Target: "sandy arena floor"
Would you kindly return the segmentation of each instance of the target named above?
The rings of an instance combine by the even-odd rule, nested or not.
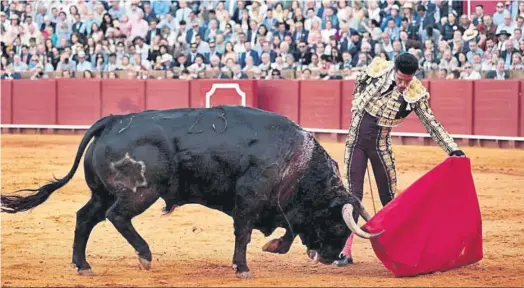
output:
[[[89,200],[90,194],[84,181],[83,168],[79,169],[71,182],[51,196],[48,201],[29,213],[2,214],[2,247],[2,287],[15,286],[233,286],[476,286],[524,286],[524,151],[474,148],[465,147],[465,151],[472,160],[475,181],[483,215],[484,246],[485,258],[479,263],[456,270],[411,278],[395,279],[376,257],[368,241],[356,239],[354,256],[357,264],[343,268],[310,263],[298,238],[288,255],[276,255],[262,252],[261,247],[268,241],[283,234],[281,228],[270,237],[266,238],[256,230],[248,249],[248,263],[255,278],[248,281],[237,280],[231,268],[234,242],[232,219],[221,213],[196,205],[190,205],[179,208],[169,217],[160,217],[164,203],[160,200],[132,222],[149,244],[153,254],[153,268],[149,271],[139,271],[134,250],[107,220],[95,227],[87,247],[87,259],[96,275],[91,277],[80,276],[70,267],[76,212]],[[54,175],[61,178],[69,171],[81,136],[21,135],[3,135],[1,151],[2,194],[25,188],[34,188],[47,182]],[[437,147],[395,146],[399,175],[399,188],[403,189],[427,171],[445,159],[445,154]],[[343,163],[343,144],[325,143],[326,147],[339,163]],[[373,210],[368,186],[364,201],[369,211]],[[377,209],[380,204],[375,194]]]

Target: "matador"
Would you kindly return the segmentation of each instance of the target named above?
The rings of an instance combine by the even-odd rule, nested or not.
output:
[[[382,206],[387,205],[395,196],[397,185],[397,176],[390,135],[392,128],[398,126],[413,110],[429,134],[449,156],[466,156],[453,139],[435,117],[429,105],[429,93],[419,80],[414,75],[419,68],[418,59],[409,53],[404,53],[397,56],[392,63],[379,57],[374,58],[370,65],[357,76],[353,97],[351,112],[352,118],[346,141],[344,158],[346,169],[349,191],[362,201],[364,180],[368,162],[370,161],[375,178]],[[344,248],[335,264],[341,266],[354,262],[351,253],[353,234],[351,234]]]

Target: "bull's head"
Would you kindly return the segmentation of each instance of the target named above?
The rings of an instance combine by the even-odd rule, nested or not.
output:
[[[307,252],[309,257],[316,262],[324,264],[332,264],[335,260],[340,259],[340,254],[345,245],[346,241],[350,234],[350,231],[361,238],[370,239],[381,235],[384,231],[378,233],[372,234],[362,230],[357,224],[355,220],[360,215],[367,221],[371,218],[370,214],[357,199],[354,203],[350,203],[339,205],[332,205],[327,213],[326,217],[318,217],[324,221],[315,221],[313,229],[308,229],[307,232],[300,235],[303,242],[308,248]]]

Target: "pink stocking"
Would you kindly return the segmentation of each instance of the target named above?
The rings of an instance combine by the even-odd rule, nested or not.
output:
[[[344,247],[342,251],[342,254],[348,257],[351,257],[352,249],[352,245],[354,234],[353,232],[348,238]]]

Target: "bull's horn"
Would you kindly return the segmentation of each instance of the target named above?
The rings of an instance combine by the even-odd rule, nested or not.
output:
[[[360,211],[359,209],[360,214],[367,223],[372,217],[368,211],[366,209],[362,203],[360,203]]]
[[[345,204],[342,209],[342,215],[345,222],[349,229],[358,236],[362,238],[368,239],[376,237],[382,234],[384,231],[378,232],[380,233],[371,234],[362,230],[356,223],[353,218],[353,206],[350,204]]]

